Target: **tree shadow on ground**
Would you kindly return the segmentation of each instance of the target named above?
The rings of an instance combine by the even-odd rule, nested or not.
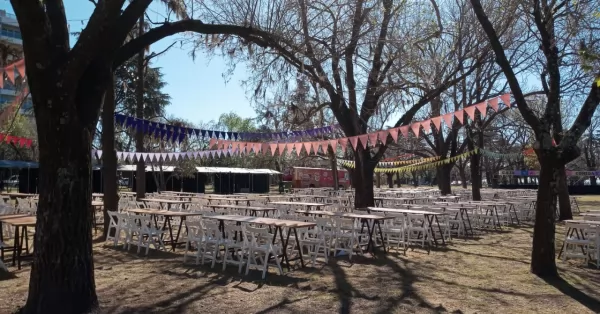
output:
[[[550,285],[551,285],[557,289],[562,293],[570,297],[589,309],[590,310],[596,313],[600,313],[600,300],[588,295],[579,289],[575,287],[561,277],[554,278],[540,278]]]

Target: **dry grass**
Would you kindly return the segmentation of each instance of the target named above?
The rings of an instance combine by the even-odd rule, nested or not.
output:
[[[152,252],[148,258],[100,243],[94,245],[97,289],[103,313],[264,313],[321,312],[408,313],[432,313],[443,312],[466,313],[496,312],[509,313],[589,313],[600,312],[600,271],[587,267],[581,261],[567,262],[557,261],[563,281],[547,282],[528,273],[533,228],[527,226],[482,234],[475,239],[454,239],[451,245],[429,253],[419,249],[407,252],[406,256],[392,252],[374,257],[354,258],[352,264],[345,259],[333,259],[326,265],[293,270],[283,277],[271,272],[263,282],[257,273],[248,277],[238,276],[235,266],[224,272],[204,266],[183,265],[179,254]],[[0,313],[9,313],[25,303],[30,268],[26,266],[20,271],[10,268],[15,277],[0,280]],[[591,208],[600,203],[600,198],[583,198],[584,207]],[[562,226],[558,226],[557,245],[562,243]]]

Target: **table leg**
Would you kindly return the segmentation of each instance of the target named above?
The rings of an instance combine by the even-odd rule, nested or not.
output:
[[[435,233],[433,227],[433,217],[435,216],[429,215],[425,215],[425,219],[427,220],[431,234],[431,235],[436,246],[438,245],[437,239],[435,235]]]
[[[375,244],[372,237],[375,228],[374,223],[372,224],[368,223],[370,222],[369,220],[365,220],[367,225],[368,233],[368,243],[366,251],[369,252],[370,249],[372,252],[373,255],[375,251]],[[372,244],[372,248],[371,246]]]
[[[178,240],[180,236],[181,231],[183,224],[186,219],[185,215],[180,217],[180,222],[178,226],[178,229],[176,235],[175,240],[173,244],[173,251],[175,251],[175,248],[178,243]],[[186,227],[186,233],[187,231],[187,225]]]
[[[380,237],[382,242],[383,251],[384,253],[388,252],[386,250],[384,237],[381,228],[381,224],[379,220],[375,221],[375,222],[377,225]]]
[[[17,248],[19,245],[19,238],[20,240],[19,233],[19,228],[17,227],[15,227],[14,234],[13,252],[12,261],[12,266],[14,266],[16,265],[17,255]]]
[[[296,228],[290,228],[293,230],[295,237],[296,244],[298,248],[299,256],[302,268],[306,267],[305,266],[303,259],[302,250]]]
[[[290,234],[289,229],[287,235],[285,241],[284,241],[282,229],[281,227],[278,227],[280,232],[279,231],[280,236],[280,240],[282,243],[283,256],[281,262],[285,261],[286,266],[287,264],[288,271],[290,271],[291,270],[288,256],[287,255],[287,248],[289,241]],[[297,248],[300,249],[300,248],[301,247]]]
[[[441,237],[443,246],[444,245],[446,245],[444,237],[439,220],[436,214],[434,217],[438,226],[438,230],[439,230]]]

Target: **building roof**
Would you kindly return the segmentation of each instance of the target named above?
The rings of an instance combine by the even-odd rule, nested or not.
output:
[[[40,165],[36,162],[18,161],[12,160],[0,160],[0,168],[38,168],[39,166]]]

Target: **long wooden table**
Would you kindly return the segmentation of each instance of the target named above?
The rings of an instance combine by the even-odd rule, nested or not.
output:
[[[201,213],[189,212],[170,211],[166,210],[158,209],[147,209],[134,208],[130,209],[126,209],[124,210],[133,213],[145,215],[149,215],[154,222],[157,229],[158,227],[158,220],[156,216],[162,216],[166,218],[161,228],[163,230],[168,229],[170,238],[170,240],[165,242],[172,244],[172,251],[175,251],[176,246],[179,244],[185,244],[185,242],[179,242],[178,240],[180,236],[184,221],[186,220],[186,217],[193,216],[201,216]],[[173,218],[180,218],[180,220],[177,231],[176,235],[174,237],[173,232],[172,224],[171,222]]]
[[[4,249],[8,249],[12,248],[13,252],[12,257],[12,265],[17,264],[19,271],[21,268],[21,261],[27,257],[33,257],[29,253],[25,256],[22,255],[23,247],[23,240],[25,243],[26,252],[29,252],[28,227],[35,227],[36,223],[36,217],[20,214],[14,214],[12,215],[6,215],[0,216],[0,241],[4,243],[2,225],[5,224],[13,226],[15,228],[13,245],[10,247],[0,249],[0,258],[4,259]]]
[[[141,198],[143,199],[138,199],[146,204],[146,202],[152,202],[159,203],[161,207],[161,209],[164,209],[164,204],[168,205],[167,206],[167,210],[170,210],[171,206],[174,205],[179,205],[183,206],[187,204],[191,203],[191,201],[173,200],[164,199],[146,198]]]
[[[423,215],[429,226],[431,233],[432,238],[436,246],[438,245],[437,238],[435,232],[433,228],[434,220],[438,227],[438,231],[440,232],[442,243],[444,245],[446,245],[445,240],[443,236],[443,232],[439,223],[438,216],[443,215],[447,215],[447,214],[429,211],[422,210],[408,209],[381,208],[377,207],[367,207],[368,211],[395,213],[406,214]]]
[[[316,210],[320,210],[321,207],[326,206],[326,204],[320,203],[301,202],[285,201],[280,201],[276,202],[269,202],[269,204],[276,205],[281,205],[298,206],[302,206],[308,209],[309,209],[313,206]]]
[[[389,217],[377,215],[367,214],[347,213],[324,211],[317,211],[297,210],[296,213],[308,215],[338,217],[354,219],[359,219],[361,222],[361,228],[360,233],[362,234],[366,225],[368,233],[368,242],[366,250],[367,252],[372,251],[370,252],[375,253],[375,249],[378,248],[373,240],[373,234],[375,230],[375,226],[377,226],[381,242],[384,253],[386,252],[384,236],[383,235],[380,222],[389,219],[393,219],[393,217]]]
[[[208,197],[210,198],[205,198],[207,199],[209,204],[212,204],[212,201],[218,200],[219,201],[226,201],[231,204],[233,202],[236,204],[234,205],[239,205],[241,201],[241,203],[246,203],[246,206],[250,206],[250,201],[251,203],[252,199],[246,198],[240,198],[230,197],[232,198],[224,197]]]
[[[299,259],[302,267],[306,267],[303,260],[302,252],[297,231],[298,228],[306,228],[315,227],[317,223],[277,219],[269,218],[233,215],[217,215],[213,216],[203,217],[203,219],[210,219],[219,221],[220,227],[223,233],[223,237],[225,237],[225,229],[224,222],[226,221],[235,222],[239,224],[246,223],[269,226],[275,228],[275,231],[273,235],[273,243],[275,243],[278,233],[282,246],[281,263],[288,267],[288,272],[291,268],[291,267],[289,262],[296,259],[290,259],[287,254],[287,247],[291,233],[293,232],[298,249]],[[284,239],[282,228],[288,228],[287,237]]]
[[[210,204],[206,206],[214,209],[218,208],[229,209],[235,209],[244,210],[246,216],[253,216],[257,217],[258,216],[257,212],[262,212],[262,216],[264,217],[268,217],[268,212],[273,212],[277,211],[277,208],[271,207],[267,207],[247,206],[239,205],[217,204]]]

